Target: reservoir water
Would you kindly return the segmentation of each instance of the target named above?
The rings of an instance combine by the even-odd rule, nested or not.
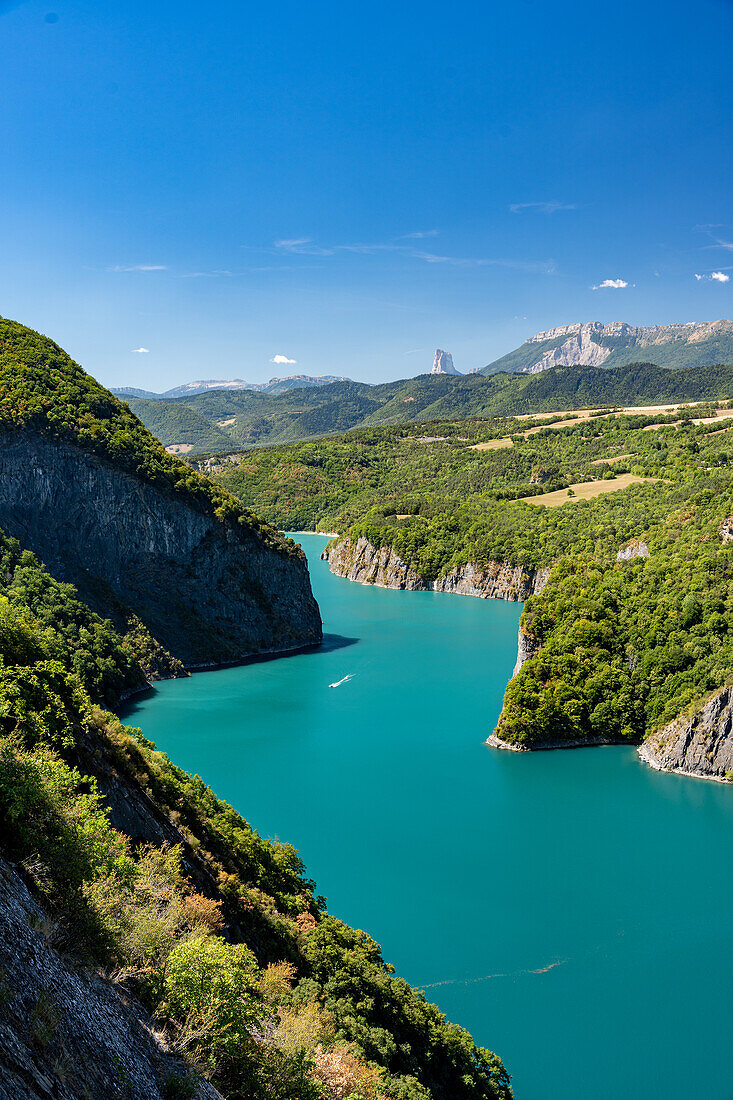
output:
[[[732,1099],[731,1048],[733,961],[731,944],[733,788],[654,772],[639,764],[634,750],[616,747],[524,754],[492,751],[482,743],[496,721],[515,658],[519,605],[504,602],[364,587],[333,576],[318,558],[325,538],[297,535],[309,556],[313,585],[328,637],[322,650],[163,683],[123,714],[185,769],[196,772],[262,833],[296,845],[332,913],[372,934],[399,972],[506,1061],[518,1100],[720,1100]]]

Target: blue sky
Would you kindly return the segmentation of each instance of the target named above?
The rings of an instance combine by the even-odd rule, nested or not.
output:
[[[286,373],[341,374],[373,382],[428,371],[436,345],[448,349],[462,372],[482,366],[538,330],[576,320],[625,320],[641,324],[731,317],[733,308],[733,142],[730,82],[732,0],[588,3],[517,0],[512,3],[337,3],[252,5],[223,0],[209,6],[168,0],[0,2],[0,216],[2,220],[0,311],[52,336],[103,383],[161,389],[193,378],[240,377],[254,381]]]

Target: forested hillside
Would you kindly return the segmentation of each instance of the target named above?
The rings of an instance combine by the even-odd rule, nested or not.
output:
[[[463,376],[430,375],[374,386],[354,382],[334,383],[321,388],[293,390],[279,396],[248,392],[219,390],[171,402],[129,399],[128,405],[166,447],[183,447],[191,454],[238,449],[303,440],[363,426],[479,416],[525,415],[537,412],[614,406],[659,404],[733,397],[733,366],[708,366],[669,370],[645,362],[613,369],[585,367],[552,368],[537,375],[500,374]]]
[[[531,569],[553,565],[544,593],[527,601],[522,621],[524,632],[542,647],[509,685],[499,731],[502,738],[526,745],[600,738],[636,742],[726,681],[733,664],[733,545],[724,539],[723,521],[733,514],[733,427],[728,410],[701,407],[660,416],[596,416],[542,426],[539,421],[448,421],[423,426],[361,430],[343,437],[249,453],[238,467],[230,466],[213,475],[280,524],[334,531],[391,549],[427,583],[465,564],[504,561]],[[650,555],[618,560],[619,552],[639,542]],[[554,505],[559,489],[565,505],[543,507],[543,498]]]

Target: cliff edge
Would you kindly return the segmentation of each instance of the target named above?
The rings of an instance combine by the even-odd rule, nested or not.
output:
[[[0,318],[0,527],[39,557],[57,578],[74,583],[87,604],[122,627],[134,613],[156,640],[189,669],[235,662],[257,654],[286,651],[320,642],[322,635],[319,611],[311,590],[305,555],[293,543],[163,449],[124,404],[98,384],[51,341],[15,323]]]
[[[360,583],[411,591],[434,591],[523,602],[530,595],[540,592],[547,580],[549,569],[533,570],[505,562],[491,561],[484,564],[470,563],[454,567],[447,573],[431,581],[425,580],[389,547],[377,548],[363,536],[355,540],[347,535],[326,547],[321,556],[328,563],[332,573]]]
[[[733,689],[726,688],[718,691],[701,707],[691,715],[681,716],[647,738],[637,750],[640,758],[654,769],[725,782],[733,777]]]

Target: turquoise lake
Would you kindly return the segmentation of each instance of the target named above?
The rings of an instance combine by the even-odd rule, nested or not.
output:
[[[634,750],[616,747],[520,754],[491,750],[482,743],[497,719],[515,657],[520,605],[433,593],[407,593],[357,585],[331,575],[319,556],[325,537],[298,536],[310,558],[312,580],[328,638],[320,651],[164,682],[123,714],[185,769],[198,773],[262,833],[295,844],[332,913],[371,933],[400,973],[505,1060],[519,1100],[722,1100],[733,1097],[730,1061],[733,975],[731,928],[733,885],[728,856],[733,838],[733,788],[654,772],[639,763]]]

